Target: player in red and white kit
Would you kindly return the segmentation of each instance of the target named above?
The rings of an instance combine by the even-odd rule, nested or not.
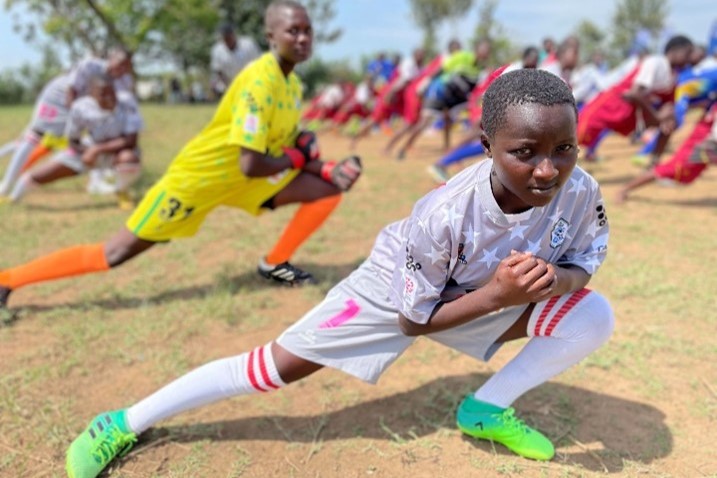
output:
[[[658,126],[663,134],[653,153],[653,162],[656,162],[664,149],[669,135],[675,127],[675,119],[671,104],[672,103],[677,72],[688,63],[693,44],[689,38],[679,35],[670,39],[664,49],[664,54],[648,56],[629,74],[617,84],[601,93],[584,107],[580,114],[578,126],[579,143],[589,149],[585,159],[590,161],[595,159],[595,148],[604,130],[612,130],[626,136],[634,132],[641,121],[646,126]]]

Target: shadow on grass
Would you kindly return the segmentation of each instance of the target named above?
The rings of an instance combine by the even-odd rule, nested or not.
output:
[[[64,308],[72,310],[89,310],[97,307],[109,310],[133,309],[178,301],[185,301],[205,298],[214,294],[221,293],[240,294],[270,288],[285,288],[286,286],[259,276],[256,271],[252,269],[233,276],[226,276],[221,273],[216,274],[214,281],[206,284],[166,290],[152,296],[144,296],[126,297],[121,295],[95,300],[80,300],[64,303],[20,306],[18,310],[21,316],[45,311],[58,308]],[[349,274],[361,264],[362,259],[352,263],[332,265],[296,262],[296,266],[312,273],[318,281],[318,285],[305,287],[316,287],[325,292]]]
[[[137,452],[159,440],[187,443],[203,440],[282,440],[289,442],[310,443],[317,440],[328,441],[362,437],[409,444],[413,441],[442,429],[455,429],[454,410],[462,397],[488,378],[486,374],[469,374],[437,379],[413,390],[366,402],[324,414],[312,414],[300,416],[269,415],[183,426],[173,426],[154,429],[143,437]],[[673,437],[665,422],[665,414],[650,405],[558,383],[548,383],[522,397],[515,405],[521,416],[556,442],[557,453],[554,462],[601,472],[617,473],[622,471],[627,460],[646,464],[669,455],[673,447]],[[463,440],[470,441],[478,454],[493,453],[512,456],[511,452],[501,446],[463,436]]]

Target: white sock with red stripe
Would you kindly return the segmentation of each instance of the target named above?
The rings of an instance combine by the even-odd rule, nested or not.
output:
[[[609,304],[605,298],[593,291],[584,289],[572,293],[552,298],[536,305],[531,315],[528,326],[528,336],[532,337],[518,355],[490,378],[486,383],[475,392],[474,397],[478,400],[504,408],[509,407],[517,398],[531,389],[545,382],[579,362],[606,342],[611,335],[614,325],[613,313]]]
[[[233,396],[244,395],[275,390],[286,385],[280,377],[275,365],[271,351],[271,343],[241,355],[214,361],[195,369],[172,382],[128,409],[126,417],[129,428],[138,435],[159,421],[185,411],[212,403]]]
[[[22,168],[33,150],[42,139],[35,132],[30,131],[25,133],[21,141],[18,143],[13,155],[6,169],[2,182],[0,182],[0,195],[6,195],[10,192],[13,185],[21,173]]]

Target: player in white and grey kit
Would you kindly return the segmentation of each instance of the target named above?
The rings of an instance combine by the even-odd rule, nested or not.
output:
[[[36,102],[32,120],[16,145],[14,153],[9,163],[0,186],[0,196],[7,195],[20,174],[23,167],[34,148],[39,144],[45,134],[61,138],[64,134],[71,105],[78,98],[87,95],[90,79],[99,75],[106,75],[114,79],[114,86],[117,91],[134,91],[133,80],[131,74],[131,56],[123,50],[116,50],[111,53],[107,59],[89,58],[80,62],[69,71],[54,78],[44,87]]]
[[[163,418],[231,396],[275,390],[329,365],[373,384],[420,334],[481,360],[488,360],[503,342],[523,337],[531,338],[517,356],[458,406],[458,427],[470,436],[497,441],[523,456],[544,461],[553,457],[554,447],[547,438],[515,417],[511,404],[518,397],[582,360],[606,341],[613,329],[613,314],[605,298],[584,288],[605,258],[608,235],[607,217],[597,183],[577,165],[576,107],[569,87],[559,78],[545,71],[519,70],[499,77],[484,95],[484,144],[491,159],[468,168],[418,202],[409,217],[382,229],[367,261],[330,291],[324,300],[273,342],[237,356],[211,362],[185,375],[127,409],[100,414],[73,443],[67,453],[67,467],[82,477],[94,477],[118,454],[128,450],[138,435]],[[91,456],[104,456],[110,442],[111,455],[92,463]]]
[[[48,162],[23,174],[17,182],[10,196],[10,200],[14,202],[19,201],[29,190],[62,178],[79,175],[92,167],[110,167],[116,171],[116,188],[113,192],[124,193],[139,176],[141,169],[137,137],[144,125],[135,97],[127,91],[116,92],[111,79],[105,76],[95,76],[88,80],[88,95],[76,100],[71,107],[65,133],[70,143],[68,148],[59,152]]]

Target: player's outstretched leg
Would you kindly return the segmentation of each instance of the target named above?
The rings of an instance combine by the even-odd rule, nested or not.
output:
[[[335,186],[314,175],[306,173],[301,173],[272,199],[270,207],[278,207],[293,203],[302,203],[273,248],[266,257],[261,259],[258,268],[258,273],[264,277],[286,285],[298,285],[316,283],[314,277],[309,273],[291,264],[289,260],[294,253],[325,221],[338,205],[341,199],[341,191]]]
[[[550,460],[554,455],[554,447],[548,438],[515,416],[515,410],[510,406],[518,397],[576,364],[605,343],[611,334],[614,326],[613,314],[608,302],[600,295],[586,288],[566,295],[554,297],[529,308],[510,330],[501,339],[505,341],[527,335],[531,338],[518,355],[495,374],[472,395],[467,396],[460,405],[457,412],[457,425],[462,432],[473,437],[500,443],[519,455],[536,460]],[[519,334],[511,337],[510,333],[515,333],[515,327],[521,329]]]
[[[108,270],[119,265],[152,247],[156,243],[138,238],[124,227],[106,242],[100,243],[74,246],[48,254],[23,265],[0,271],[0,310],[7,308],[7,302],[12,291],[27,285],[52,280]]]
[[[129,452],[140,434],[157,422],[185,411],[212,403],[230,397],[272,391],[305,377],[320,369],[321,365],[298,358],[274,342],[234,357],[217,360],[200,367],[179,378],[128,409],[99,413],[72,443],[67,452],[66,469],[70,478],[95,478],[113,460]]]
[[[0,184],[0,195],[4,196],[8,194],[21,172],[22,167],[33,150],[39,143],[41,139],[42,133],[29,130],[24,135],[22,139],[17,145]]]

